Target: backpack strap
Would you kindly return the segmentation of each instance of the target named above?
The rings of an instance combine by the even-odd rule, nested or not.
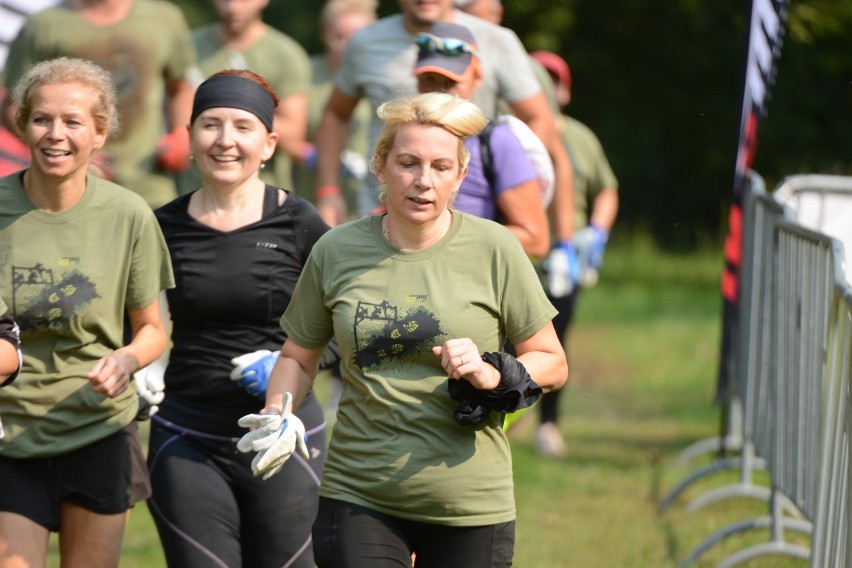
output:
[[[496,122],[492,120],[479,132],[478,137],[480,145],[480,156],[484,175],[492,193],[496,193],[495,188],[495,173],[492,153],[490,143],[491,135]]]
[[[484,176],[488,184],[491,193],[496,205],[496,177],[493,156],[490,144],[491,135],[496,124],[496,120],[492,120],[482,129],[478,135],[480,146],[480,157],[483,169]],[[495,221],[501,224],[506,224],[506,220],[505,216],[498,206],[495,210],[496,216]]]

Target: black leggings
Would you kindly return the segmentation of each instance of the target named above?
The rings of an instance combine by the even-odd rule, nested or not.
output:
[[[154,492],[149,503],[169,566],[182,568],[205,567],[249,568],[314,567],[311,545],[311,526],[316,516],[320,474],[326,451],[326,434],[322,411],[314,396],[309,396],[297,413],[306,426],[309,452],[317,455],[306,461],[295,452],[279,472],[267,480],[253,476],[250,466],[254,453],[243,454],[236,450],[236,439],[216,437],[189,431],[165,422],[155,416],[152,420],[148,463]]]
[[[457,566],[468,568],[503,568],[512,566],[515,536],[515,522],[473,527],[459,527],[404,520],[347,502],[320,497],[319,514],[313,528],[314,554],[318,568],[411,568],[411,555],[416,554],[415,568],[443,568]]]
[[[563,342],[566,341],[569,328],[572,321],[577,300],[580,292],[579,287],[575,287],[571,294],[562,298],[555,298],[547,296],[553,305],[559,312],[553,320],[554,327],[557,335]],[[539,402],[541,423],[550,422],[557,423],[559,414],[559,398],[561,390],[548,392],[544,394]]]

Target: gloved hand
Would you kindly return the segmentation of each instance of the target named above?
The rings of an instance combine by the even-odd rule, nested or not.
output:
[[[163,169],[169,172],[176,173],[184,170],[189,167],[191,154],[189,137],[189,133],[187,127],[179,127],[174,129],[168,134],[162,137],[157,145],[157,163]]]
[[[602,228],[592,223],[579,231],[575,236],[574,240],[581,252],[587,264],[598,271],[601,268],[609,236],[609,232]]]
[[[270,372],[278,358],[280,351],[272,352],[268,350],[259,350],[238,357],[232,358],[231,363],[235,367],[230,374],[230,379],[236,382],[248,392],[262,400],[265,400]]]
[[[565,297],[572,292],[580,277],[580,264],[577,250],[572,241],[560,241],[551,251],[542,264],[546,274],[549,293],[556,298]]]
[[[307,143],[305,146],[299,159],[302,165],[310,171],[315,173],[317,162],[317,154],[315,145],[311,143]]]
[[[282,414],[250,414],[239,419],[238,424],[242,427],[253,428],[250,432],[244,435],[237,443],[237,450],[246,453],[253,451],[258,452],[251,465],[254,476],[263,475],[264,480],[276,474],[297,448],[304,459],[310,459],[306,443],[305,427],[300,419],[292,413],[292,395],[288,391],[284,396]]]
[[[342,172],[345,177],[353,178],[358,180],[362,180],[366,178],[368,171],[368,164],[363,154],[346,149],[341,154],[340,160],[342,168]]]
[[[160,403],[164,400],[165,395],[164,390],[164,380],[161,367],[156,362],[134,373],[138,393],[140,398],[139,403],[139,409],[136,416],[136,420],[145,420],[149,419],[158,412]]]

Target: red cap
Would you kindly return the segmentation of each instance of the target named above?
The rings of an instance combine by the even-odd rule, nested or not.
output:
[[[571,87],[571,74],[570,69],[566,61],[554,52],[543,50],[538,50],[530,54],[533,58],[543,65],[548,72],[557,78],[560,84],[570,89]]]

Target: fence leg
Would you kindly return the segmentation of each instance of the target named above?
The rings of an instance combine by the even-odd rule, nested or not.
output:
[[[808,521],[786,518],[783,514],[784,506],[782,496],[778,489],[773,489],[773,494],[770,504],[771,536],[769,542],[744,549],[728,557],[718,564],[718,568],[730,568],[757,557],[767,555],[782,555],[800,558],[806,560],[810,558],[811,552],[810,548],[792,544],[785,541],[784,536],[785,529],[793,530],[807,534],[811,534],[813,524]]]
[[[717,488],[702,494],[691,501],[686,509],[689,513],[694,512],[711,503],[731,497],[749,497],[768,502],[771,495],[770,488],[754,485],[752,473],[757,470],[766,470],[766,461],[756,456],[754,450],[754,444],[750,441],[746,441],[743,446],[740,463],[740,479],[738,483]]]
[[[740,466],[741,458],[737,457],[730,458],[718,459],[707,465],[695,471],[685,478],[662,499],[659,506],[660,511],[667,509],[679,496],[679,495],[693,483],[698,480],[719,471],[738,469]]]
[[[687,463],[702,455],[718,452],[722,449],[734,451],[741,451],[743,443],[743,439],[740,433],[743,431],[743,413],[742,402],[738,396],[734,395],[729,403],[727,434],[724,438],[717,436],[703,439],[695,442],[686,448],[678,455],[677,462],[682,464]]]

